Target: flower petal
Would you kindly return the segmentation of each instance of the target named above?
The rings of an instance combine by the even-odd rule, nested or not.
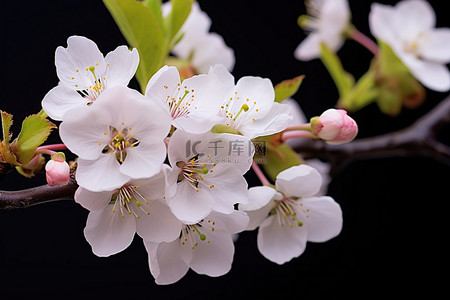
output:
[[[305,226],[300,227],[296,226],[291,227],[287,226],[282,227],[277,221],[276,216],[272,215],[263,222],[259,228],[257,239],[257,245],[260,252],[264,257],[271,261],[281,265],[302,254],[306,247],[308,233]]]
[[[114,191],[92,192],[79,186],[75,193],[74,197],[75,201],[85,208],[91,211],[99,210],[104,209],[108,205],[111,200],[111,196],[113,195]]]
[[[182,223],[173,215],[168,207],[159,201],[149,201],[150,211],[149,209],[150,215],[143,214],[136,220],[137,232],[144,240],[154,242],[171,242],[178,238],[181,230]]]
[[[420,0],[411,0],[409,1],[401,1],[396,4],[395,9],[395,18],[394,20],[397,26],[394,30],[398,29],[400,34],[401,32],[403,38],[408,39],[416,37],[418,33],[427,31],[435,27],[436,21],[436,17],[433,9],[430,4],[426,1]]]
[[[287,196],[302,197],[308,197],[317,194],[320,189],[322,184],[322,180],[321,176],[317,170],[307,165],[302,164],[298,166],[294,166],[283,171],[278,174],[276,180],[276,189],[281,192]]]
[[[124,214],[122,219],[120,212],[113,212],[112,205],[102,209],[104,210],[93,211],[89,213],[86,226],[84,232],[86,239],[92,247],[93,253],[99,256],[109,256],[120,252],[128,247],[132,242],[136,228],[135,217],[132,215]]]
[[[76,88],[75,84],[79,85],[80,87],[85,86],[86,77],[90,78],[92,75],[88,68],[95,65],[96,72],[103,74],[106,68],[106,64],[103,56],[94,42],[82,36],[72,36],[67,39],[68,48],[58,47],[56,50],[55,57],[55,61],[58,77],[64,85],[70,86]]]
[[[234,51],[226,45],[223,38],[219,35],[215,33],[210,33],[202,38],[196,46],[192,63],[196,70],[200,73],[207,73],[211,66],[218,64],[223,65],[227,70],[231,71],[234,67],[235,61]]]
[[[409,55],[398,55],[401,59],[409,69],[412,74],[424,85],[428,88],[435,91],[444,92],[450,90],[450,73],[447,67],[444,65],[432,62],[420,60],[416,58]]]
[[[341,208],[338,203],[335,202],[333,198],[326,196],[321,197],[302,198],[304,206],[309,209],[307,221],[308,233],[308,241],[315,242],[324,242],[338,235],[342,228],[343,221]]]
[[[220,64],[216,64],[209,69],[208,74],[216,76],[224,86],[227,92],[231,92],[234,88],[235,84],[235,80],[234,77],[224,65]]]
[[[147,241],[143,241],[148,254],[150,271],[154,277],[157,284],[164,285],[175,283],[183,277],[189,271],[189,266],[185,263],[180,254],[180,243],[178,239],[170,243],[154,243]]]
[[[277,192],[274,188],[266,186],[258,186],[256,187],[252,187],[248,190],[248,194],[249,200],[247,204],[240,204],[239,209],[243,211],[251,211],[258,210],[262,208],[268,204],[275,196]]]
[[[446,64],[450,62],[450,28],[437,28],[427,34],[424,40],[419,49],[421,57],[426,60],[442,64]]]
[[[127,149],[127,155],[124,161],[120,166],[120,172],[131,178],[143,178],[150,177],[157,174],[161,171],[161,166],[164,161],[166,154],[166,149],[164,144],[162,140],[158,142],[157,140],[152,143],[143,141],[136,147]]]
[[[62,121],[65,113],[70,110],[78,107],[87,106],[89,99],[81,97],[76,90],[66,86],[61,85],[53,88],[47,93],[42,101],[42,107],[49,117],[55,120]]]
[[[139,62],[139,56],[138,52],[134,47],[131,52],[127,46],[118,46],[115,50],[110,52],[106,55],[105,60],[108,65],[107,82],[108,87],[119,85],[127,86],[129,82],[134,75],[137,69]]]
[[[295,58],[302,61],[307,61],[320,57],[320,44],[322,41],[321,36],[317,33],[312,32],[299,44],[294,53]]]
[[[170,66],[163,66],[159,71],[152,76],[147,85],[145,93],[146,97],[163,105],[169,113],[169,110],[166,104],[166,99],[175,95],[178,88],[181,83],[179,73],[176,67]]]
[[[77,165],[76,179],[78,184],[84,188],[95,192],[112,190],[123,186],[130,178],[119,171],[119,164],[114,155],[108,154],[103,154],[96,160],[87,160],[79,158],[77,162],[78,166]]]
[[[394,23],[395,17],[393,9],[390,6],[377,3],[372,3],[369,15],[369,20],[370,30],[373,36],[385,42],[390,43],[394,39],[395,35],[396,25]]]

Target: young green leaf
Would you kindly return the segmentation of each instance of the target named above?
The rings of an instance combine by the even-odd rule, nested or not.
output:
[[[10,132],[10,127],[11,127],[13,122],[12,118],[13,116],[3,111],[0,111],[2,124],[2,142],[6,144],[4,145],[7,146],[12,136]]]
[[[298,90],[305,76],[301,75],[291,79],[284,80],[276,85],[275,86],[274,88],[275,92],[275,101],[277,102],[281,102],[294,95]]]
[[[167,44],[166,44],[163,30],[159,21],[159,17],[156,16],[154,12],[155,7],[150,8],[143,3],[135,0],[102,0],[113,17],[122,33],[130,45],[138,50],[140,58],[139,66],[136,75],[142,91],[144,91],[149,80],[156,71],[161,68],[168,53]]]
[[[55,125],[48,120],[42,118],[37,115],[32,115],[23,120],[21,131],[18,137],[11,146],[19,162],[23,164],[27,163],[34,157],[36,149],[43,143],[45,142],[50,134],[52,129],[57,128]]]
[[[330,74],[334,81],[339,92],[340,97],[344,97],[351,89],[353,86],[355,81],[353,76],[349,73],[345,71],[338,56],[332,51],[323,43],[321,43],[321,54],[320,58]]]
[[[167,34],[166,39],[171,48],[177,40],[177,35],[190,13],[193,1],[195,0],[170,0],[172,6],[171,11],[167,16],[164,21]]]

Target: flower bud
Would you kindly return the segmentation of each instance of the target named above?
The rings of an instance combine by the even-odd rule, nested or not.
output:
[[[47,182],[49,186],[54,186],[58,185],[62,186],[67,184],[70,178],[70,168],[68,164],[65,160],[65,154],[60,152],[52,156],[52,159],[48,161],[45,167],[46,172],[46,176]]]
[[[356,123],[352,118],[348,116],[346,111],[341,109],[329,109],[324,112],[318,117],[313,117],[310,122],[311,126],[311,131],[320,138],[330,144],[340,144],[344,143],[349,142],[354,139],[358,132],[358,127]]]

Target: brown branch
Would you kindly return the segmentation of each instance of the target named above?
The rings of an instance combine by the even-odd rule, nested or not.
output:
[[[54,201],[63,200],[73,200],[75,191],[78,187],[77,183],[72,176],[68,184],[64,186],[56,186],[52,187],[48,185],[44,185],[24,190],[16,191],[0,191],[0,209],[4,209],[6,210],[18,208],[25,208],[33,205],[45,203]]]
[[[443,125],[450,122],[450,97],[447,97],[429,112],[419,119],[409,127],[401,130],[374,137],[358,139],[347,144],[335,145],[330,145],[320,140],[307,139],[303,139],[299,145],[295,147],[296,152],[300,153],[306,158],[319,158],[331,163],[332,167],[331,174],[344,167],[349,163],[355,160],[379,158],[384,157],[407,156],[424,156],[433,158],[445,164],[450,165],[450,147],[440,142],[437,138],[437,132]]]

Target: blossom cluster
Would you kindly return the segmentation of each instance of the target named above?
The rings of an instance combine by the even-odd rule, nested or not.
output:
[[[325,241],[337,235],[342,225],[340,206],[329,197],[315,197],[321,186],[321,176],[314,168],[304,165],[290,168],[280,173],[274,187],[265,186],[249,188],[244,175],[252,165],[255,150],[251,139],[276,133],[285,130],[292,118],[287,104],[274,102],[274,89],[270,79],[251,76],[242,77],[237,82],[225,66],[219,64],[211,67],[208,72],[182,80],[176,67],[164,66],[151,77],[143,94],[127,86],[134,74],[139,62],[138,50],[121,46],[104,56],[93,41],[81,36],[73,36],[68,38],[68,47],[57,47],[55,62],[60,83],[46,94],[42,102],[45,112],[54,119],[60,121],[60,137],[69,150],[78,156],[75,179],[79,185],[74,200],[90,211],[84,233],[95,255],[108,256],[126,249],[131,243],[136,232],[142,239],[148,252],[150,270],[158,284],[168,284],[178,281],[190,268],[197,273],[218,276],[227,273],[231,267],[234,252],[233,235],[245,230],[252,230],[259,226],[258,246],[261,253],[270,260],[280,264],[300,255],[304,250],[306,241]]]

